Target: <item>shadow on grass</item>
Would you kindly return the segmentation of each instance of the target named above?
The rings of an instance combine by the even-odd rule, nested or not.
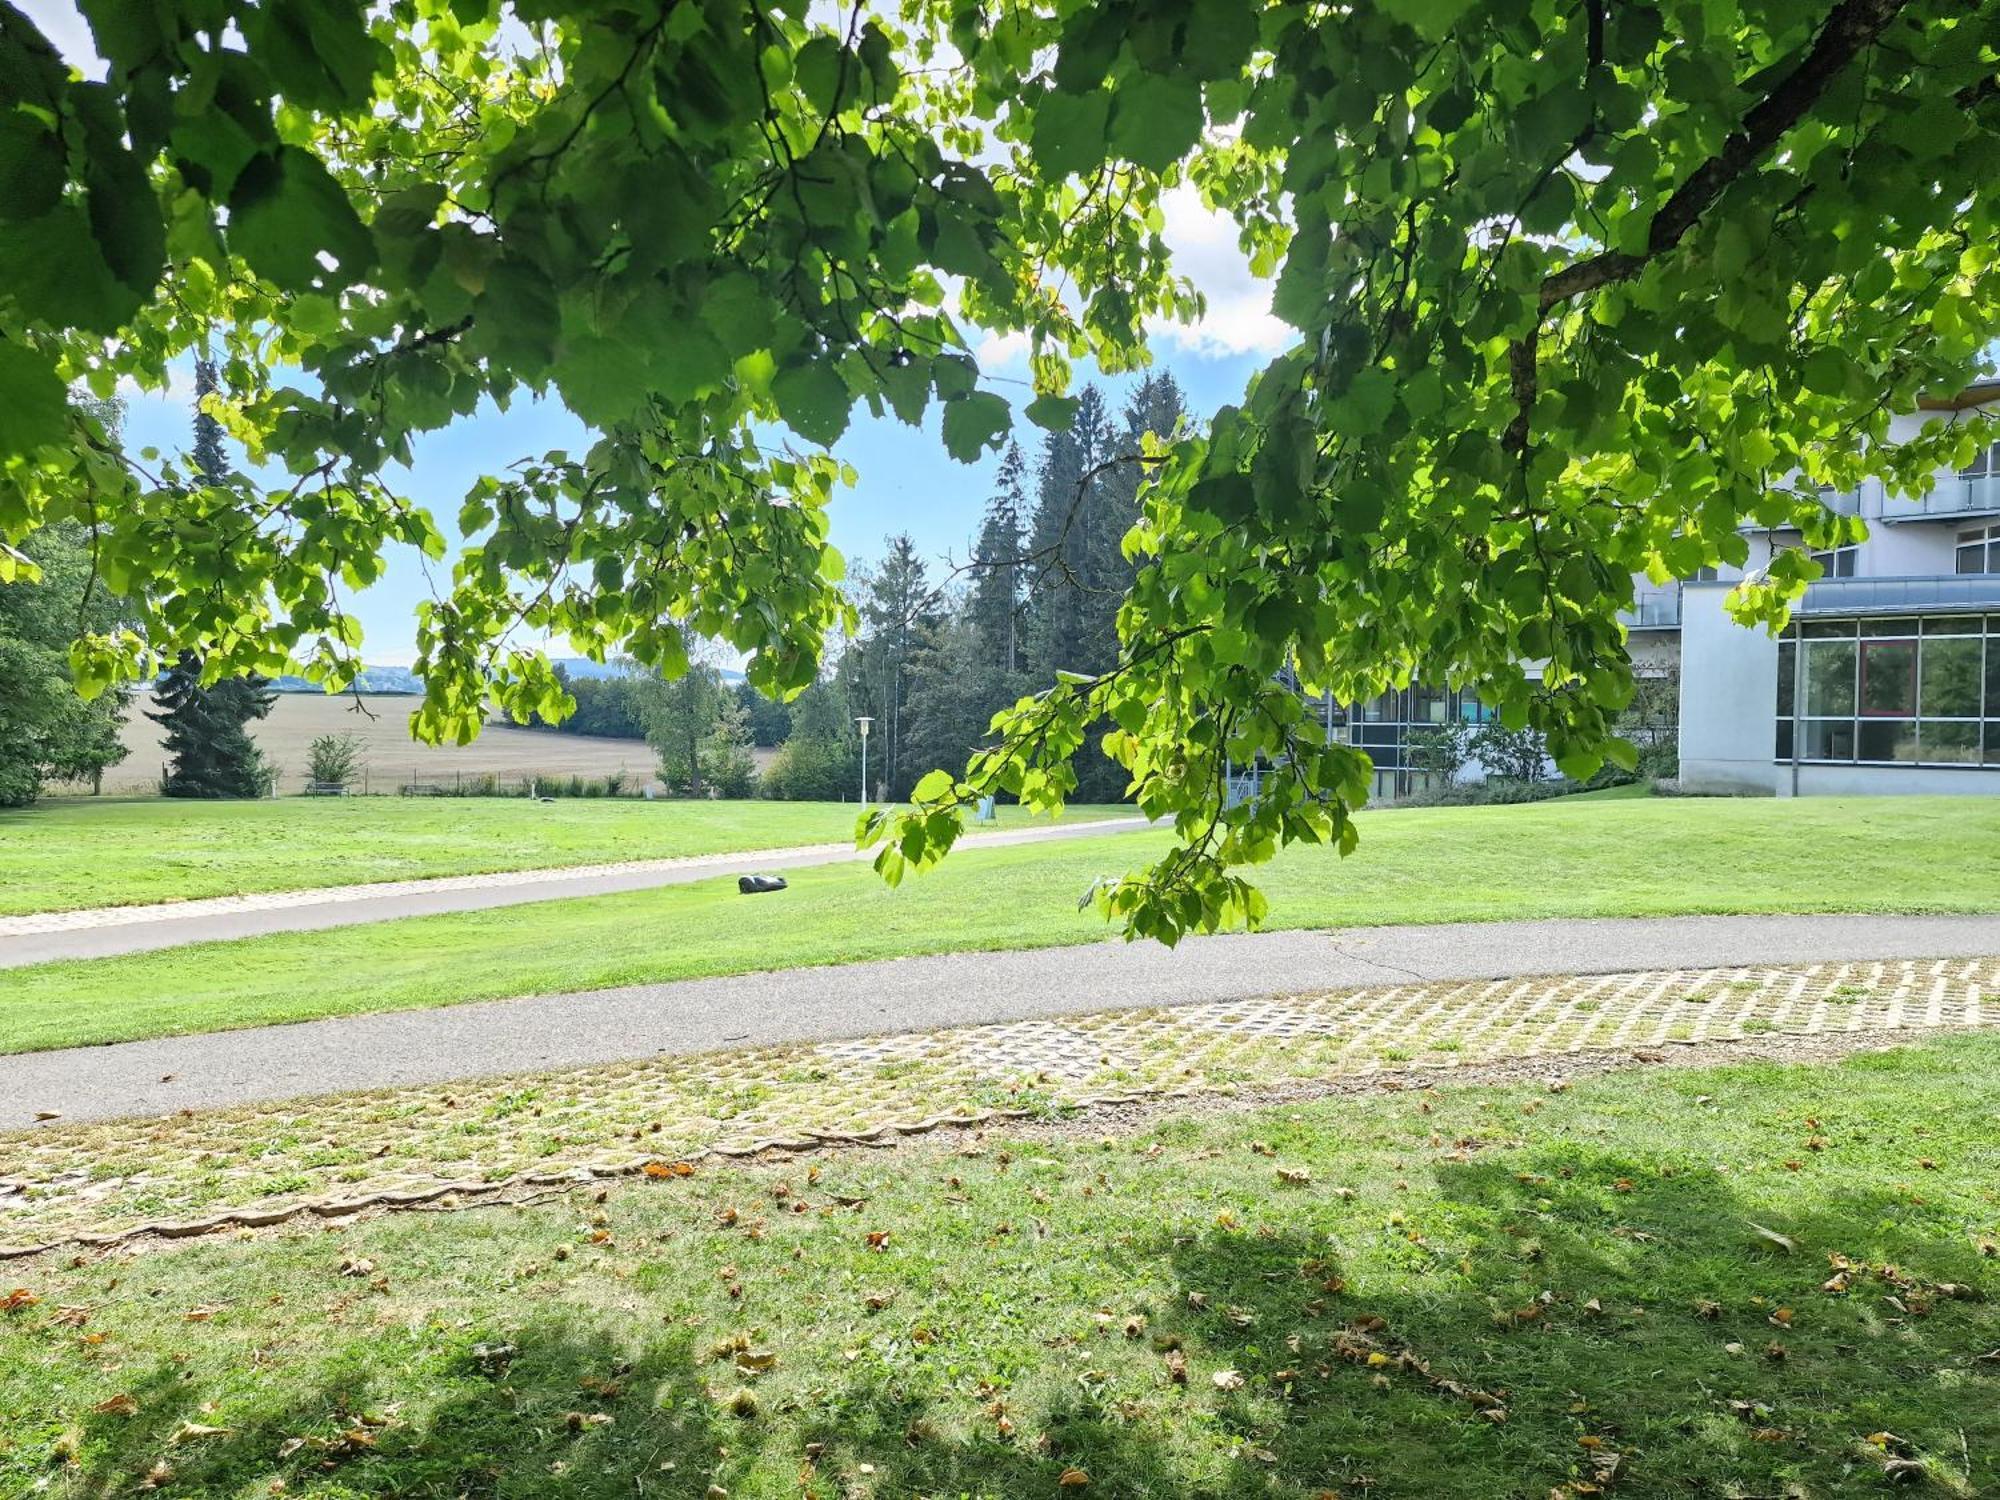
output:
[[[1475,1254],[1439,1253],[1409,1226],[1380,1225],[1376,1250],[1402,1263],[1399,1296],[1351,1289],[1326,1240],[1216,1233],[1162,1249],[1202,1305],[1175,1308],[1155,1332],[1226,1360],[1246,1376],[1242,1394],[1223,1412],[1272,1457],[1265,1472],[1280,1489],[1351,1485],[1374,1496],[1535,1496],[1612,1491],[1650,1495],[1815,1496],[1881,1489],[1891,1478],[1924,1481],[1930,1494],[2000,1494],[2000,1364],[1979,1357],[2000,1342],[1999,1279],[1956,1223],[1931,1238],[1910,1231],[1925,1212],[1904,1195],[1830,1192],[1781,1227],[1791,1250],[1766,1236],[1723,1177],[1643,1178],[1633,1159],[1565,1150],[1510,1157],[1506,1166],[1444,1165],[1436,1173],[1443,1196],[1425,1211],[1489,1224]],[[1862,1264],[1843,1293],[1826,1290],[1834,1253]]]
[[[88,1416],[70,1478],[75,1494],[129,1494],[165,1455],[168,1494],[284,1493],[321,1495],[703,1497],[717,1483],[731,1496],[1145,1497],[1160,1500],[1254,1496],[1542,1497],[1596,1483],[1614,1494],[1728,1497],[1873,1493],[1899,1459],[1935,1494],[2000,1493],[2000,1366],[1977,1358],[2000,1343],[1994,1268],[1947,1217],[1904,1194],[1830,1190],[1774,1228],[1794,1243],[1789,1250],[1750,1227],[1759,1215],[1724,1177],[1649,1175],[1639,1157],[1561,1147],[1436,1168],[1440,1196],[1413,1200],[1411,1216],[1433,1234],[1308,1186],[1286,1200],[1288,1229],[1123,1243],[1109,1232],[1084,1249],[1102,1282],[1169,1285],[1130,1339],[1111,1329],[1090,1360],[1137,1377],[987,1388],[951,1359],[812,1370],[754,1414],[729,1412],[734,1371],[686,1329],[598,1309],[527,1308],[500,1348],[463,1329],[433,1329],[392,1351],[360,1338],[332,1360],[304,1399],[231,1401],[233,1431],[174,1440],[182,1424],[205,1420],[173,1364],[126,1377],[138,1412]],[[1823,1291],[1832,1252],[1864,1265],[1844,1294]],[[1076,1324],[1069,1307],[1050,1314],[1050,1330]]]
[[[135,1414],[92,1413],[81,1438],[75,1488],[85,1494],[124,1495],[152,1485],[167,1494],[277,1493],[353,1495],[522,1496],[703,1495],[726,1442],[721,1418],[699,1389],[688,1341],[679,1334],[650,1340],[636,1359],[627,1340],[602,1331],[575,1331],[556,1313],[530,1320],[504,1344],[444,1338],[421,1370],[373,1366],[364,1344],[321,1380],[313,1396],[219,1433],[175,1438],[185,1423],[204,1424],[171,1363],[126,1386],[138,1405]],[[389,1383],[394,1378],[403,1394],[426,1379],[450,1386],[451,1394],[413,1422],[401,1411]]]

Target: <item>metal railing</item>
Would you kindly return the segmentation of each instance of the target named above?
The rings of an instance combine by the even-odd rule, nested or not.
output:
[[[2000,473],[1969,477],[1956,475],[1940,480],[1932,490],[1922,496],[1900,496],[1883,493],[1881,515],[1883,520],[1891,522],[1937,518],[1954,518],[1984,514],[2000,514]]]
[[[1862,577],[1826,579],[1808,585],[1803,598],[1794,613],[1811,615],[1847,615],[1948,612],[1987,610],[2000,611],[2000,575],[1935,575],[1900,577]]]

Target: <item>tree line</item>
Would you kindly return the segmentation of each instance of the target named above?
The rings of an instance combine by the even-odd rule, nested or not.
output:
[[[526,726],[576,734],[646,739],[661,756],[663,778],[677,793],[743,795],[751,788],[780,799],[831,799],[855,796],[862,770],[858,719],[868,717],[870,796],[904,801],[921,775],[934,768],[962,769],[970,751],[988,742],[992,715],[1071,673],[1099,674],[1117,660],[1116,612],[1136,571],[1122,544],[1139,511],[1140,449],[1145,433],[1172,435],[1189,420],[1184,395],[1170,373],[1143,378],[1119,411],[1093,383],[1079,393],[1072,425],[1043,435],[1032,460],[1015,439],[1007,445],[969,557],[937,566],[923,557],[908,534],[887,537],[881,558],[852,568],[850,589],[861,627],[837,647],[831,671],[789,704],[766,696],[746,682],[727,685],[714,661],[697,660],[672,684],[642,673],[576,679],[557,669],[577,707],[556,724],[531,715]],[[1077,797],[1094,802],[1122,799],[1127,775],[1096,746],[1094,734],[1076,754]],[[760,778],[747,771],[750,746],[778,749]]]

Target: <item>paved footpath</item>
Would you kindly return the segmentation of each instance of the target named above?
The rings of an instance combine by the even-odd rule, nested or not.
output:
[[[288,931],[308,931],[422,915],[484,909],[653,888],[739,874],[875,859],[877,851],[843,842],[667,859],[366,884],[16,916],[0,916],[0,969],[63,959],[85,959]],[[967,834],[959,848],[1000,847],[1138,830],[1150,825],[1136,817]]]
[[[1774,916],[1539,921],[1274,933],[1189,940],[1178,948],[1116,943],[989,954],[950,954],[351,1017],[197,1036],[0,1057],[0,1130],[29,1125],[42,1110],[75,1122],[688,1054],[724,1047],[813,1042],[1149,1006],[1184,1006],[1354,986],[1543,975],[1692,970],[1849,960],[1939,959],[2000,956],[2000,916]]]

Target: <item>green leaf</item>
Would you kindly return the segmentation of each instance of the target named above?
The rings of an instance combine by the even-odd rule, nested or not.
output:
[[[0,339],[0,455],[23,454],[39,446],[59,444],[66,439],[67,393],[51,362],[37,350],[18,342]]]
[[[1435,40],[1445,37],[1471,7],[1471,0],[1383,0],[1383,11],[1410,26],[1427,39]]]
[[[62,144],[59,138],[23,108],[17,108],[0,117],[0,219],[21,220],[35,218],[53,207],[60,197],[67,175]]]
[[[1379,433],[1395,402],[1395,382],[1389,372],[1377,366],[1370,366],[1359,371],[1344,394],[1329,405],[1328,424],[1336,433],[1357,438],[1372,436]]]
[[[794,67],[794,78],[814,113],[823,119],[834,110],[846,55],[836,37],[823,33],[814,37],[798,52]]]
[[[1085,173],[1099,166],[1105,158],[1111,98],[1101,87],[1082,94],[1051,92],[1043,96],[1035,110],[1031,134],[1031,148],[1041,169],[1053,178]]]
[[[257,273],[288,292],[338,288],[359,278],[373,262],[374,242],[338,183],[315,156],[300,147],[287,145],[253,158],[240,175],[230,196],[229,247]],[[323,251],[338,265],[338,275],[327,272],[318,258]]]
[[[772,381],[772,394],[783,420],[799,435],[816,444],[827,447],[838,440],[848,425],[851,397],[846,384],[829,364],[815,363],[781,369]]]
[[[566,404],[585,422],[595,425],[610,425],[633,416],[646,392],[648,371],[647,351],[625,340],[595,335],[585,335],[568,342],[553,372]]]
[[[962,462],[975,462],[985,447],[998,447],[1003,443],[1011,428],[1011,409],[1004,398],[989,392],[976,392],[946,405],[943,420],[943,435],[946,448],[952,457]]]
[[[1187,73],[1143,74],[1127,78],[1118,89],[1110,119],[1109,140],[1114,153],[1152,171],[1162,171],[1185,156],[1199,140],[1205,121],[1198,83]]]
[[[253,58],[264,66],[289,102],[335,112],[364,107],[372,97],[374,75],[389,68],[389,53],[367,33],[368,8],[340,0],[264,0],[254,8],[246,7],[240,19]]]
[[[1030,422],[1051,432],[1066,432],[1073,424],[1079,404],[1078,398],[1044,394],[1031,401],[1025,409],[1025,414]]]
[[[939,768],[928,773],[917,782],[911,793],[912,802],[920,804],[937,802],[950,796],[955,781],[950,773]]]

